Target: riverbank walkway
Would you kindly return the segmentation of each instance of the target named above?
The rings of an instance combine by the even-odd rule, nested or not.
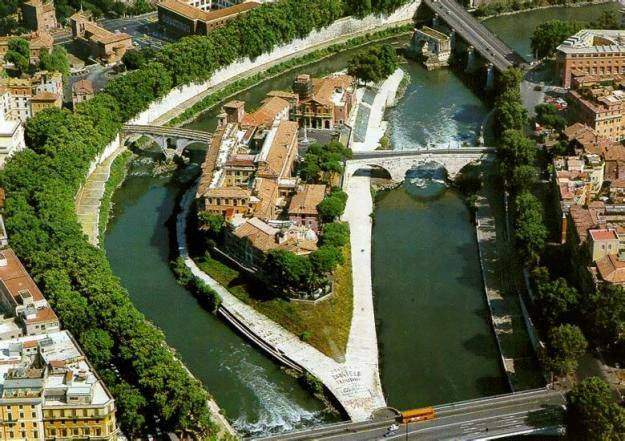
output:
[[[117,156],[126,149],[122,146],[113,152],[107,159],[97,166],[87,179],[79,191],[77,195],[75,204],[77,217],[84,233],[87,235],[89,243],[95,246],[99,245],[99,226],[101,201],[105,191],[107,182],[110,176],[111,168],[112,164]]]
[[[279,360],[286,359],[289,365],[300,368],[318,378],[342,406],[352,421],[364,421],[370,418],[373,411],[385,406],[377,368],[377,342],[375,334],[375,324],[372,319],[373,309],[372,298],[369,305],[366,299],[356,299],[358,293],[354,294],[355,300],[351,331],[344,363],[339,363],[301,340],[295,335],[257,311],[237,298],[224,287],[200,269],[188,254],[186,243],[186,221],[196,188],[191,188],[185,195],[181,203],[181,210],[178,216],[176,230],[179,254],[193,274],[217,292],[223,298],[219,313],[235,327],[253,341],[258,342],[260,347]],[[362,318],[370,314],[371,321]],[[365,191],[369,194],[368,184]]]
[[[491,318],[503,364],[511,390],[517,391],[539,386],[545,383],[536,369],[534,352],[529,342],[529,338],[523,315],[516,292],[505,281],[509,276],[505,256],[501,256],[498,246],[495,216],[492,207],[484,194],[479,194],[476,205],[476,234],[484,287]]]

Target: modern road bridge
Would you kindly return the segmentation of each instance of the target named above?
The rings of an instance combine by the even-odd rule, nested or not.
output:
[[[362,152],[354,152],[351,159],[346,162],[345,173],[346,181],[359,169],[370,167],[378,167],[387,170],[394,181],[403,181],[408,170],[413,169],[428,162],[436,162],[446,169],[448,176],[452,179],[468,164],[490,159],[495,151],[494,147],[457,147],[459,148],[441,149],[389,150]]]
[[[135,137],[143,136],[147,136],[159,145],[168,159],[170,159],[174,156],[180,156],[188,145],[197,142],[207,144],[211,142],[212,138],[212,134],[208,132],[174,127],[146,125],[124,125],[122,133],[122,141]],[[175,148],[169,148],[170,142],[175,145]]]
[[[469,44],[473,46],[476,50],[498,70],[502,72],[516,65],[521,65],[525,62],[522,57],[509,47],[493,33],[489,30],[478,20],[466,11],[466,9],[455,0],[424,0],[425,4],[430,8],[456,32],[460,36]]]
[[[562,433],[565,399],[562,393],[544,389],[528,391],[454,403],[435,407],[436,419],[402,425],[396,434],[383,438],[390,424],[396,423],[396,419],[388,419],[358,423],[340,423],[317,428],[289,433],[264,439],[279,441],[320,440],[328,439],[358,441],[388,439],[413,439],[421,441],[470,440],[488,440],[517,435],[533,434],[557,435]]]

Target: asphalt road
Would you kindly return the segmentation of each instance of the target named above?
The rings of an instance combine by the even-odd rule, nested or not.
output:
[[[473,17],[460,5],[453,0],[430,0],[426,3],[452,28],[465,40],[472,45],[483,56],[493,63],[496,68],[503,71],[510,67],[514,64],[514,52],[498,38],[487,29]]]
[[[274,440],[294,441],[299,440],[328,440],[333,439],[350,441],[416,439],[425,441],[490,439],[506,435],[519,434],[542,429],[558,430],[562,423],[564,398],[561,393],[541,390],[524,393],[510,394],[491,398],[435,407],[437,416],[434,420],[401,425],[398,431],[386,437],[388,428],[394,421],[390,420],[352,424],[346,423],[323,427],[306,432],[287,434],[270,438]]]

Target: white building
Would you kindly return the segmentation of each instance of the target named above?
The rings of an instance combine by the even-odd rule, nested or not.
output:
[[[4,167],[5,161],[16,152],[25,148],[24,131],[22,124],[19,120],[10,120],[6,118],[6,110],[10,105],[10,97],[8,93],[2,93],[0,96],[0,169]]]

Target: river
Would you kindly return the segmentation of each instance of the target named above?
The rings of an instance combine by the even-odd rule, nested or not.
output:
[[[383,387],[390,404],[405,408],[487,395],[506,391],[493,335],[490,329],[480,280],[474,232],[462,199],[451,189],[438,189],[426,197],[409,185],[384,194],[377,201],[373,242],[374,291],[380,344]],[[180,174],[152,178],[139,165],[113,197],[114,212],[106,234],[104,245],[114,271],[120,277],[138,308],[164,331],[169,343],[188,367],[205,385],[237,429],[252,435],[282,431],[336,420],[291,377],[217,318],[204,311],[187,291],[176,284],[168,265],[171,254],[170,220],[177,197],[186,185],[180,183]],[[412,78],[404,97],[389,114],[393,148],[471,143],[488,109],[452,72],[444,70],[429,73],[413,62],[406,66]],[[320,75],[345,68],[350,55],[344,53],[268,81],[236,97],[255,107],[268,90],[288,88],[296,74],[303,72]],[[490,20],[487,24],[501,32],[503,38],[525,53],[529,43],[528,30],[558,11],[549,10],[505,17]],[[215,126],[216,109],[203,115],[189,127],[211,130]],[[203,151],[197,151],[194,165],[184,173],[196,171]],[[573,9],[573,14],[588,10],[599,11],[604,7]]]

